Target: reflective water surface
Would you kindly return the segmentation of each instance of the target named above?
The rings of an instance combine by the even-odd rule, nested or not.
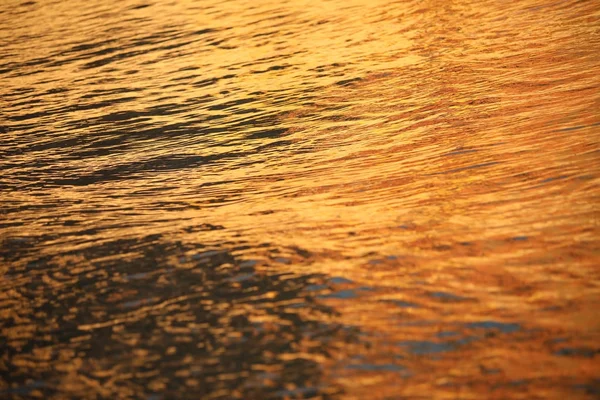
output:
[[[103,1],[3,0],[0,9],[0,398],[260,399],[305,398],[383,399],[596,398],[600,395],[600,209],[600,8],[597,1],[518,1],[262,0]]]

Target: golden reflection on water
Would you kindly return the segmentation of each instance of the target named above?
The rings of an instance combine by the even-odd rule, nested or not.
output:
[[[200,398],[594,398],[599,392],[600,289],[599,285],[598,200],[600,176],[599,7],[592,1],[533,1],[511,2],[438,1],[208,2],[143,3],[10,2],[0,5],[0,76],[2,87],[2,196],[0,308],[0,394],[11,397]]]

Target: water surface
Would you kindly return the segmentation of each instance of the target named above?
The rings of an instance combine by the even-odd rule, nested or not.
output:
[[[252,399],[309,398],[379,399],[418,398],[596,398],[600,391],[600,317],[599,197],[600,193],[600,9],[596,1],[337,1],[103,1],[2,1],[0,8],[0,398]]]

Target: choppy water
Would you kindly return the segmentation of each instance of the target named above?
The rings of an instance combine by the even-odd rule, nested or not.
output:
[[[600,242],[600,4],[596,1],[299,1],[27,1],[3,0],[0,4],[0,398],[254,399],[303,398],[385,399],[415,398],[597,398],[600,392]]]

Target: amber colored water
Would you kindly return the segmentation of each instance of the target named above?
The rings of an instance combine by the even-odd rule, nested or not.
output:
[[[591,399],[600,397],[600,3],[596,1],[506,1],[468,0],[423,1],[355,0],[160,1],[2,0],[0,10],[0,399],[268,399],[301,398],[378,399]]]

